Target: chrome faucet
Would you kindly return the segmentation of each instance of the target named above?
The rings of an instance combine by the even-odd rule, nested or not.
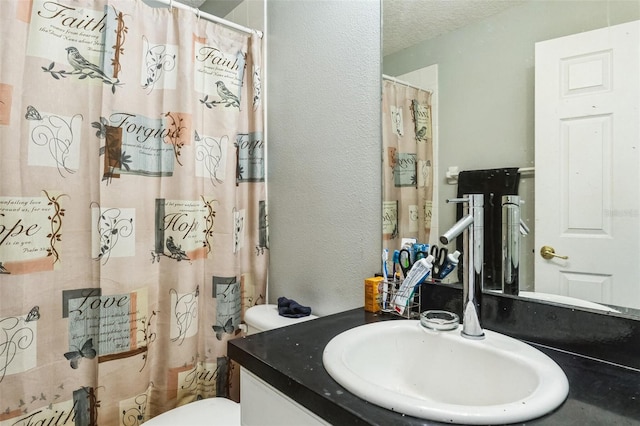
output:
[[[463,232],[463,323],[462,336],[473,339],[483,339],[484,335],[480,319],[481,298],[483,285],[484,215],[484,194],[465,194],[462,198],[448,199],[447,202],[464,203],[463,217],[439,238],[443,244],[448,244]]]
[[[520,208],[520,197],[515,195],[506,195],[502,197],[502,290],[504,294],[518,295],[519,291],[519,268],[521,236],[529,234],[529,229],[521,219]]]

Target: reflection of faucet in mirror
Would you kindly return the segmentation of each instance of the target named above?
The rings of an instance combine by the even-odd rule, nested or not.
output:
[[[520,197],[516,195],[504,195],[501,202],[502,208],[502,290],[504,294],[518,295],[519,291],[520,239],[522,235],[527,235],[529,231],[528,228],[521,218],[520,211]]]
[[[449,202],[465,202],[462,218],[440,237],[440,241],[444,244],[448,244],[463,232],[463,266],[464,270],[463,277],[463,322],[462,335],[469,338],[480,339],[484,337],[480,319],[480,310],[483,281],[483,258],[484,208],[484,194],[465,194],[463,198],[446,200]]]

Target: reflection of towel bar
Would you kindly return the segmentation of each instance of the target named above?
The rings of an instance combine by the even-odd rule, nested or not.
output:
[[[450,166],[446,173],[446,179],[448,184],[452,185],[456,185],[458,182],[458,177],[460,172],[458,167],[454,166]],[[534,167],[525,167],[523,168],[519,168],[518,171],[521,175],[521,177],[530,177],[534,175],[535,169]]]

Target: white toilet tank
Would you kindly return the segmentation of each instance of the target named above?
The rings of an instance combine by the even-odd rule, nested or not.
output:
[[[263,304],[261,305],[256,305],[246,310],[244,317],[244,320],[247,326],[247,334],[253,334],[310,320],[317,318],[317,316],[311,314],[307,316],[298,318],[292,318],[280,316],[279,314],[277,305],[273,304]]]
[[[192,402],[173,409],[159,415],[145,422],[144,426],[176,426],[180,425],[199,426],[241,426],[241,417],[240,404],[228,399],[220,397],[214,397]]]

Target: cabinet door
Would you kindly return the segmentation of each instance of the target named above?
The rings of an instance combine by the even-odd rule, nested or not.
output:
[[[325,426],[330,424],[321,418],[285,395],[262,380],[244,368],[241,368],[240,383],[241,425],[246,426]]]

